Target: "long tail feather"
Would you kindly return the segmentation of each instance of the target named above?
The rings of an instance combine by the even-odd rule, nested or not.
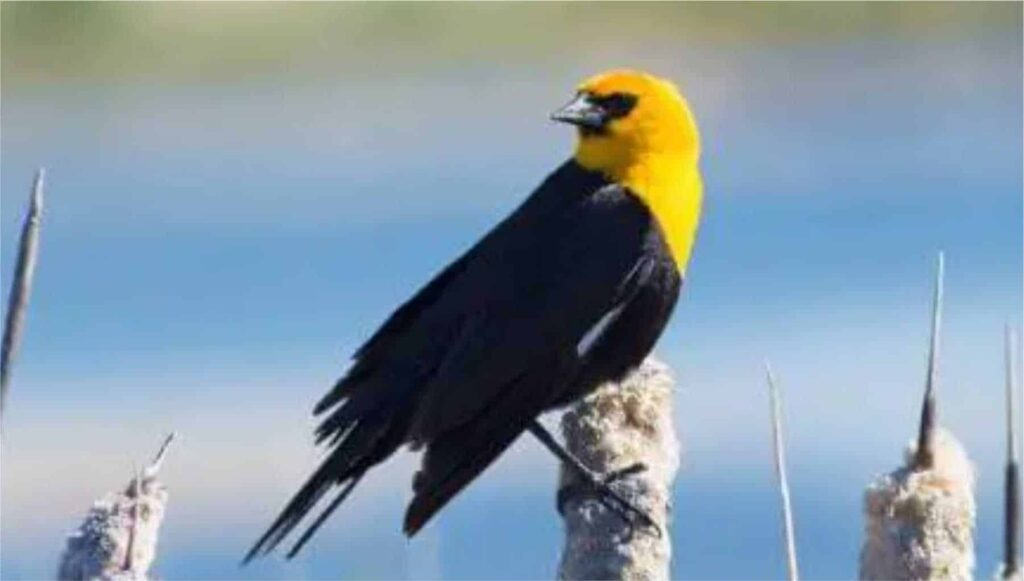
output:
[[[349,482],[338,494],[328,507],[320,513],[316,519],[299,538],[287,554],[288,559],[293,558],[312,537],[316,532],[349,495],[365,474],[365,472],[361,472],[358,476],[353,477]]]
[[[337,485],[347,486],[328,510],[333,511],[348,494],[363,475],[377,460],[377,455],[372,454],[373,448],[386,428],[381,426],[370,426],[358,425],[346,438],[291,499],[277,518],[250,550],[243,560],[243,564],[247,563],[257,556],[269,553],[296,527],[306,515],[331,488]]]

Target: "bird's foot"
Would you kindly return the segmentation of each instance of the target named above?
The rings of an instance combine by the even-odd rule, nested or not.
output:
[[[574,466],[567,463],[566,466],[570,468],[576,477],[576,482],[563,486],[557,493],[557,508],[564,517],[566,505],[571,498],[585,495],[594,497],[600,504],[618,516],[628,525],[631,533],[636,524],[653,531],[656,536],[661,537],[662,530],[648,513],[631,502],[613,488],[613,483],[646,470],[647,466],[642,463],[638,463],[601,475],[581,466]]]
[[[565,516],[565,507],[570,498],[585,495],[594,497],[599,503],[618,516],[626,523],[630,537],[638,524],[648,530],[653,530],[657,538],[662,536],[661,529],[649,514],[625,498],[612,488],[612,484],[624,478],[646,470],[647,466],[641,463],[637,463],[604,475],[599,475],[585,465],[562,445],[539,422],[535,421],[529,425],[528,430],[546,447],[561,460],[563,466],[576,476],[575,481],[560,488],[557,497],[557,507],[561,515]]]

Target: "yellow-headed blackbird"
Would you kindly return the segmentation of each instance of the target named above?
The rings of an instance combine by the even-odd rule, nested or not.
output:
[[[698,223],[702,198],[698,130],[687,104],[671,82],[637,71],[612,71],[582,82],[574,99],[551,118],[578,127],[578,142],[574,157],[560,166],[509,216],[396,310],[356,353],[352,367],[314,408],[324,417],[316,432],[330,453],[247,556],[247,560],[276,546],[329,491],[335,497],[301,537],[289,556],[294,554],[372,468],[404,445],[426,448],[413,483],[414,495],[405,517],[404,531],[411,536],[526,431],[530,431],[572,468],[587,473],[535,420],[542,412],[573,402],[606,381],[620,379],[642,361],[661,334],[677,300]],[[622,501],[606,485],[601,492]],[[606,482],[589,475],[596,489]],[[621,501],[624,512],[636,509]]]

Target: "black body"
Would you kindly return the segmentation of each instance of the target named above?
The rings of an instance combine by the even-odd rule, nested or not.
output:
[[[642,362],[660,335],[676,302],[682,280],[656,221],[642,202],[628,191],[570,160],[554,172],[518,209],[399,308],[357,352],[352,368],[316,406],[316,414],[327,414],[317,431],[318,441],[328,441],[333,450],[248,555],[272,549],[329,490],[343,488],[293,549],[293,555],[371,467],[387,458],[404,444],[426,447],[423,465],[413,483],[415,496],[406,514],[404,529],[411,536],[506,449],[541,412],[573,402],[606,381],[618,379]]]

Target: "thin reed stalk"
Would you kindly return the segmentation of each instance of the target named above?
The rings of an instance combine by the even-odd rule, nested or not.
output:
[[[794,523],[790,497],[790,491],[787,474],[783,430],[782,408],[780,391],[770,364],[766,359],[765,366],[769,392],[773,445],[774,464],[779,488],[783,526],[784,542],[784,548],[787,564],[788,580],[793,581],[799,580],[799,573],[796,548]]]
[[[43,203],[43,193],[45,170],[41,167],[36,173],[27,211],[22,226],[13,278],[8,299],[8,305],[0,350],[0,427],[6,408],[12,368],[21,343],[37,260]]]
[[[925,392],[917,438],[907,449],[903,466],[878,478],[868,486],[864,499],[865,535],[860,557],[859,579],[972,579],[974,566],[973,534],[975,526],[974,470],[965,450],[952,434],[937,425],[936,391],[939,356],[939,331],[941,327],[943,300],[943,258],[939,254],[932,313],[932,327]]]
[[[1021,531],[1022,527],[1021,516],[1022,505],[1021,496],[1020,465],[1017,448],[1017,440],[1016,397],[1019,391],[1016,356],[1019,348],[1017,344],[1016,334],[1011,327],[1007,325],[1005,337],[1005,366],[1006,460],[1004,482],[1004,535],[1003,560],[999,575],[1004,579],[1021,579]]]

